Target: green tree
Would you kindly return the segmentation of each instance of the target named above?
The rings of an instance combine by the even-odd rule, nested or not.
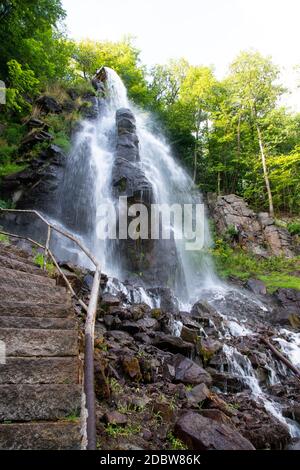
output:
[[[231,72],[229,79],[232,90],[232,97],[233,103],[241,117],[245,116],[249,119],[251,124],[256,131],[264,179],[268,197],[269,209],[270,216],[274,215],[274,210],[272,194],[268,172],[266,151],[267,153],[268,143],[265,139],[264,130],[266,120],[269,114],[275,107],[279,97],[284,92],[283,88],[276,83],[279,76],[279,69],[274,65],[269,57],[266,58],[257,52],[242,52],[232,64],[230,68]]]

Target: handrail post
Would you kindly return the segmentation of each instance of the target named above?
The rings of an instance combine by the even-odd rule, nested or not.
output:
[[[47,260],[49,249],[51,234],[51,227],[52,226],[48,225],[47,238],[45,247],[44,260],[43,265],[44,271],[46,270],[46,266]]]
[[[96,450],[97,446],[96,431],[96,414],[95,399],[94,376],[94,330],[100,284],[100,270],[97,265],[95,272],[88,310],[86,319],[85,332],[85,352],[84,375],[84,386],[87,414],[88,412],[87,421],[87,426],[86,430],[87,434],[87,450]]]

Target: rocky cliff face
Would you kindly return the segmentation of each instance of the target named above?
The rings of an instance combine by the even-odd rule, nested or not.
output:
[[[147,285],[154,285],[175,286],[180,276],[180,263],[178,258],[174,239],[168,240],[151,240],[151,204],[156,202],[151,183],[147,178],[140,163],[139,144],[136,128],[135,117],[130,109],[122,108],[116,112],[116,131],[117,135],[114,166],[112,173],[112,192],[116,202],[120,196],[127,196],[128,209],[134,204],[143,204],[148,210],[148,239],[134,239],[118,240],[119,257],[123,266],[123,272],[128,273],[129,277],[138,276],[142,278]],[[134,217],[128,216],[127,221],[129,226]]]
[[[228,231],[232,234],[233,243],[240,246],[253,254],[261,256],[268,256],[272,255],[277,256],[283,255],[289,257],[295,256],[299,250],[294,242],[292,237],[286,229],[277,226],[273,218],[269,217],[268,213],[263,212],[257,213],[250,209],[247,203],[241,198],[233,194],[229,195],[223,196],[208,195],[208,205],[218,233],[224,235]]]

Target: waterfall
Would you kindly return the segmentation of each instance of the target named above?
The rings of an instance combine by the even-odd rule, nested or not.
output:
[[[109,275],[122,279],[119,261],[115,255],[113,245],[107,241],[99,240],[96,234],[96,209],[103,201],[112,202],[111,180],[116,142],[116,111],[121,108],[131,108],[136,118],[137,133],[139,141],[140,160],[138,164],[152,185],[155,201],[160,204],[186,204],[201,203],[201,195],[197,192],[192,194],[193,182],[186,172],[175,160],[168,145],[158,133],[151,130],[152,126],[150,116],[129,102],[126,89],[121,79],[112,69],[105,67],[106,78],[105,83],[105,97],[97,98],[97,119],[83,121],[74,141],[67,165],[60,195],[58,221],[79,236],[99,260],[104,271]],[[182,266],[189,298],[196,287],[207,286],[216,282],[210,260],[204,249],[200,254],[187,252],[184,248],[184,240],[175,239],[178,261]],[[72,246],[60,237],[55,249],[61,258],[70,258],[83,265],[89,265],[87,259]],[[204,225],[206,249],[210,244],[210,238],[207,220],[205,218]],[[172,226],[173,234],[182,227]],[[195,268],[196,263],[198,267],[198,273]]]
[[[195,190],[192,179],[173,156],[169,145],[155,128],[150,115],[135,106],[128,100],[125,86],[119,76],[112,70],[105,67],[105,78],[104,95],[95,99],[96,118],[83,120],[75,137],[65,170],[64,181],[58,195],[56,221],[79,237],[100,262],[103,272],[109,275],[107,290],[114,294],[122,294],[129,302],[136,303],[144,302],[151,307],[160,307],[160,299],[155,289],[147,289],[147,283],[133,285],[125,281],[121,263],[122,249],[118,249],[118,241],[115,243],[97,238],[97,208],[104,202],[115,204],[113,184],[113,174],[116,157],[117,136],[116,114],[129,115],[128,108],[132,111],[135,118],[134,129],[139,143],[138,156],[133,162],[129,160],[129,169],[135,167],[151,185],[154,201],[160,204],[189,204],[202,203],[201,194]],[[203,221],[204,243],[203,250],[196,252],[190,252],[185,249],[185,240],[175,239],[177,263],[182,269],[183,274],[182,285],[172,286],[177,297],[181,298],[181,310],[190,310],[191,304],[200,299],[205,300],[214,307],[221,321],[217,334],[218,338],[229,344],[223,344],[223,352],[227,360],[229,371],[236,376],[250,388],[253,398],[264,403],[265,409],[278,420],[289,428],[291,435],[299,437],[299,427],[283,417],[280,405],[273,401],[261,387],[250,360],[235,347],[230,344],[232,339],[240,337],[255,337],[256,331],[252,329],[252,323],[268,313],[266,306],[258,299],[249,293],[221,282],[214,273],[211,259],[208,252],[211,242],[207,218],[205,216]],[[281,349],[293,363],[299,365],[300,361],[300,335],[282,329],[276,339]],[[73,245],[64,238],[57,236],[54,248],[60,260],[70,260],[82,266],[90,267],[89,260]],[[265,368],[269,373],[271,384],[278,381],[276,368],[272,362],[266,362]],[[174,319],[172,327],[173,334],[179,336],[183,325],[181,321]],[[182,228],[175,223],[171,228],[174,234]],[[215,318],[210,318],[210,325],[217,329],[214,325]],[[168,265],[162,265],[165,271],[172,270]],[[206,336],[205,330],[201,329],[198,334]],[[160,279],[157,279],[157,287],[160,287]]]

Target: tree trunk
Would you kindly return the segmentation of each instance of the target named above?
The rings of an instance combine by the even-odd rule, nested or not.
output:
[[[257,131],[259,143],[260,150],[264,176],[267,192],[269,204],[269,213],[272,218],[274,215],[274,211],[272,194],[269,180],[267,167],[265,154],[264,147],[262,139],[261,131],[258,124],[256,124]]]
[[[193,178],[193,182],[196,183],[197,171],[197,149],[198,143],[195,144],[194,153],[194,167]]]
[[[221,173],[222,172],[218,171],[217,176],[217,195],[220,196],[221,194]]]

